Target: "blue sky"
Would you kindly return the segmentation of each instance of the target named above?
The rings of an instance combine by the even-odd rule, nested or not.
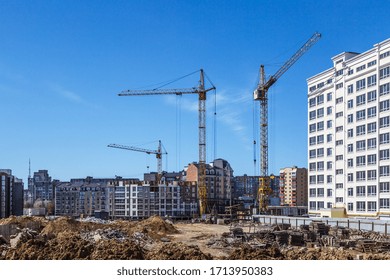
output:
[[[158,83],[171,80],[203,68],[217,89],[216,96],[210,91],[207,103],[207,161],[212,161],[214,156],[214,97],[217,101],[216,144],[216,157],[228,160],[235,171],[235,175],[254,174],[253,157],[253,108],[252,93],[256,86],[260,63],[265,65],[266,74],[271,75],[317,30],[323,37],[269,90],[269,152],[270,172],[278,173],[280,168],[293,165],[307,166],[307,78],[331,67],[331,57],[345,51],[364,52],[375,44],[390,37],[388,18],[390,7],[390,1],[170,1],[8,1],[0,0],[0,84],[1,110],[0,168],[10,168],[17,177],[27,179],[29,157],[32,170],[48,169],[51,176],[63,180],[85,176],[106,177],[117,175],[140,178],[150,165],[150,171],[156,171],[156,161],[153,155],[107,148],[110,143],[138,146],[149,149],[157,149],[157,140],[161,139],[168,153],[168,158],[163,160],[163,170],[179,170],[189,163],[198,160],[198,119],[196,95],[183,96],[117,97],[118,92],[128,89],[150,89]],[[172,88],[192,87],[197,85],[200,76],[195,74],[167,87]]]

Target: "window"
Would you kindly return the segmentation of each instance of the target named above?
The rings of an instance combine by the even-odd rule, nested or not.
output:
[[[343,126],[340,126],[336,127],[336,132],[339,132],[343,131]]]
[[[317,149],[317,157],[323,157],[324,155],[324,148],[321,148]]]
[[[348,182],[353,182],[353,173],[348,173],[347,178]]]
[[[353,114],[349,114],[347,117],[347,121],[348,123],[352,123],[353,121]]]
[[[360,95],[356,97],[356,105],[358,106],[363,105],[365,104],[366,96],[367,95],[363,94],[361,95]]]
[[[309,166],[310,171],[315,171],[316,169],[316,163],[310,163]]]
[[[388,160],[390,157],[390,153],[389,149],[383,149],[385,150],[380,150],[379,155],[380,153],[380,160]]]
[[[366,180],[366,171],[357,171],[356,174],[356,180],[358,181],[362,181]]]
[[[317,109],[317,118],[323,117],[324,115],[324,108],[321,108]]]
[[[320,122],[318,122],[317,125],[317,131],[320,131],[324,129],[324,122],[322,121]]]
[[[314,149],[312,150],[310,150],[309,153],[310,158],[315,158],[316,156],[316,150]]]
[[[390,76],[390,66],[386,66],[388,67],[385,67],[381,69],[380,70],[380,74],[379,72],[380,79],[383,79]]]
[[[353,203],[348,203],[348,211],[353,211]]]
[[[316,101],[314,97],[310,99],[309,102],[310,107],[312,107],[316,105]]]
[[[336,104],[342,103],[343,101],[343,97],[340,97],[336,99]]]
[[[368,104],[370,102],[372,102],[376,100],[376,90],[374,90],[367,93],[367,100]]]
[[[351,75],[355,72],[353,71],[355,70],[351,69],[349,70],[348,71],[348,75]]]
[[[363,196],[367,195],[365,193],[365,186],[357,186],[356,189],[356,196]]]
[[[313,175],[309,177],[309,183],[312,184],[316,184],[316,177],[317,176]]]
[[[356,68],[356,72],[358,72],[364,70],[366,67],[365,63],[364,65],[362,65]]]
[[[351,197],[353,196],[353,188],[348,188],[348,196]]]
[[[340,83],[336,84],[336,90],[342,88],[343,87],[343,83]]]
[[[348,153],[354,152],[353,151],[353,144],[348,144],[347,149]]]
[[[380,144],[384,144],[389,143],[390,136],[389,133],[384,133],[379,135]]]
[[[390,117],[388,116],[380,118],[380,128],[388,127],[390,124]]]
[[[317,197],[324,197],[324,188],[318,188],[317,191]]]
[[[337,112],[336,114],[336,118],[342,117],[343,116],[343,112],[341,111],[342,112]]]
[[[366,129],[365,125],[359,125],[361,126],[357,126],[356,129],[356,134],[357,136],[362,135],[366,134],[365,133],[365,127]]]
[[[367,109],[367,117],[370,118],[375,117],[376,115],[376,106],[372,107],[371,107]]]
[[[390,175],[390,166],[380,166],[380,170],[379,175],[381,177],[386,177]]]
[[[390,56],[390,51],[386,51],[388,52],[385,52],[381,54],[380,55],[380,59],[382,59],[386,57]]]
[[[376,210],[376,202],[374,201],[368,201],[367,204],[367,210],[370,212],[375,212]]]
[[[332,154],[332,148],[327,148],[327,156],[331,156]]]
[[[327,101],[331,101],[332,99],[332,93],[330,92],[331,93],[327,93]]]
[[[367,186],[367,195],[370,196],[376,196],[377,194],[377,190],[376,185],[371,185]]]
[[[317,138],[317,144],[325,143],[324,142],[324,135],[318,135]]]
[[[349,100],[348,99],[347,105],[348,109],[354,108],[353,107],[353,99]]]
[[[337,183],[336,185],[336,189],[343,189],[343,184],[341,183]]]
[[[376,74],[373,75],[368,77],[367,80],[367,87],[370,87],[376,85]]]
[[[365,202],[363,201],[357,201],[356,203],[357,211],[365,211]]]
[[[378,61],[374,60],[367,63],[367,68],[371,67],[372,66],[376,65],[376,62]]]
[[[365,88],[365,81],[367,80],[363,79],[360,79],[362,80],[358,80],[356,83],[356,91],[359,91]]]
[[[380,188],[380,193],[389,193],[390,191],[390,183],[388,182],[381,182],[379,186]]]
[[[333,176],[331,175],[327,175],[327,183],[332,183],[332,180]]]
[[[318,162],[317,165],[317,170],[320,171],[324,170],[324,162],[322,161],[320,162]]]
[[[368,155],[367,158],[367,163],[368,165],[372,165],[376,164],[377,160],[377,155],[375,154],[370,154],[372,155]]]
[[[343,73],[343,69],[336,71],[336,77],[342,75]]]
[[[316,144],[316,137],[314,136],[312,137],[310,137],[309,140],[309,145],[311,146]]]
[[[343,145],[343,140],[337,140],[336,142],[336,146]]]
[[[336,197],[336,203],[342,203],[343,201],[343,197]]]
[[[336,155],[336,161],[344,160],[343,159],[343,155]]]
[[[327,115],[333,114],[332,113],[332,107],[330,106],[328,107],[327,108]]]
[[[317,96],[317,105],[322,104],[324,101],[324,97],[322,93],[321,95]]]
[[[353,84],[347,86],[347,90],[348,94],[354,93],[353,92]]]
[[[314,201],[310,201],[309,206],[310,210],[316,210],[316,202]]]
[[[310,124],[309,129],[310,133],[312,133],[316,131],[316,124]]]
[[[327,123],[327,128],[332,128],[332,120],[328,120]]]
[[[356,165],[359,166],[364,166],[366,164],[366,160],[365,156],[360,156],[356,157]]]
[[[332,142],[332,134],[327,134],[327,142]]]
[[[367,173],[367,180],[376,180],[377,176],[377,171],[375,170],[368,170]]]
[[[316,197],[316,189],[314,188],[310,188],[309,191],[309,196],[312,197]]]
[[[388,198],[383,198],[385,199],[380,199],[380,208],[383,209],[389,209],[390,207],[390,199]]]
[[[367,126],[367,133],[372,133],[376,132],[376,122],[371,122],[373,123],[368,123]]]
[[[390,83],[386,83],[388,84],[380,85],[379,90],[380,96],[382,96],[388,94],[389,94],[390,90]]]
[[[309,114],[309,119],[311,120],[316,118],[316,111],[314,110],[312,111],[310,111]]]
[[[316,89],[316,85],[312,86],[309,88],[310,93],[311,92],[314,91]]]
[[[327,189],[327,197],[332,197],[333,196],[333,192],[332,189]]]
[[[361,151],[366,149],[366,142],[365,140],[361,140],[356,142],[356,147],[357,151]]]
[[[322,83],[318,83],[317,86],[318,89],[323,87],[324,86],[324,82],[320,82]]]
[[[353,159],[349,159],[348,158],[347,165],[349,168],[353,167]]]
[[[380,104],[380,112],[387,111],[389,110],[390,105],[390,101],[388,100],[383,100],[385,101],[381,101]]]
[[[327,163],[327,169],[330,170],[332,169],[332,163],[333,162],[329,161]]]
[[[353,136],[353,129],[348,129],[348,134],[347,132],[348,138],[354,137]]]
[[[336,175],[340,175],[343,174],[343,169],[336,169]]]
[[[362,120],[366,119],[365,118],[365,110],[361,110],[356,112],[356,117],[357,121]]]
[[[367,149],[375,149],[376,147],[376,140],[378,139],[374,138],[371,138],[367,140]]]

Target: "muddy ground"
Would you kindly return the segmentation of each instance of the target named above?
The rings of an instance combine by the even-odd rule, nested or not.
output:
[[[300,229],[291,229],[289,225],[281,225],[267,226],[248,222],[243,224],[225,225],[172,222],[155,216],[143,221],[104,221],[95,219],[75,220],[70,218],[62,217],[50,221],[44,218],[20,217],[12,217],[0,220],[0,227],[9,229],[10,235],[0,236],[0,260],[122,260],[126,259],[149,260],[209,260],[213,259],[228,260],[253,260],[260,259],[295,260],[337,260],[360,259],[390,259],[390,240],[386,237],[377,233],[369,232],[363,232],[342,228],[330,228],[320,223],[311,225]]]

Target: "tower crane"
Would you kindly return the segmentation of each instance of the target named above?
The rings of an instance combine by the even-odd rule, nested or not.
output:
[[[127,146],[115,144],[109,144],[108,147],[122,149],[140,152],[143,152],[149,154],[154,154],[156,155],[157,163],[157,174],[158,172],[157,182],[159,182],[161,178],[162,174],[162,156],[163,154],[167,154],[167,152],[162,152],[162,145],[161,140],[157,141],[159,142],[157,150],[152,150],[141,148],[131,146]]]
[[[198,87],[175,89],[164,89],[142,90],[125,90],[118,94],[120,96],[133,96],[156,95],[162,95],[173,94],[177,95],[190,94],[199,94],[198,111],[198,117],[199,151],[199,157],[198,180],[198,189],[199,205],[200,215],[206,214],[207,208],[207,190],[205,181],[206,173],[206,93],[212,90],[215,90],[215,87],[213,86],[205,90],[204,74],[205,76],[203,69],[200,69],[200,79]]]
[[[260,65],[260,79],[257,87],[254,92],[254,100],[260,101],[260,179],[257,197],[259,205],[259,212],[266,212],[268,205],[268,198],[272,191],[270,184],[271,179],[268,174],[268,90],[303,54],[307,51],[321,38],[321,34],[316,32],[309,39],[278,71],[267,80],[265,76],[264,65]]]

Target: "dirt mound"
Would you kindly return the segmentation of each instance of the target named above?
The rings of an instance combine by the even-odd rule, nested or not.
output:
[[[206,254],[201,251],[198,246],[191,245],[187,245],[183,243],[179,242],[180,243],[171,243],[162,245],[158,248],[150,252],[146,255],[147,259],[154,260],[209,260],[213,259],[210,254]]]
[[[42,217],[37,217],[17,216],[19,217],[14,216],[10,216],[10,217],[4,219],[0,219],[0,225],[15,225],[20,228],[28,228],[41,229],[46,226],[49,222],[49,221]]]
[[[229,260],[266,260],[283,259],[284,257],[280,251],[277,247],[272,247],[267,249],[259,248],[254,248],[247,245],[245,245],[240,248],[235,249],[226,259]]]
[[[144,260],[144,253],[142,248],[132,240],[128,239],[122,242],[118,242],[117,240],[103,240],[97,243],[94,248],[90,258],[94,260]]]
[[[159,238],[164,237],[168,234],[172,234],[179,233],[179,231],[170,223],[162,219],[161,217],[157,216],[153,216],[145,220],[139,222],[135,224],[135,226],[130,228],[128,233],[141,232],[147,234],[151,237],[155,239],[161,239]]]

